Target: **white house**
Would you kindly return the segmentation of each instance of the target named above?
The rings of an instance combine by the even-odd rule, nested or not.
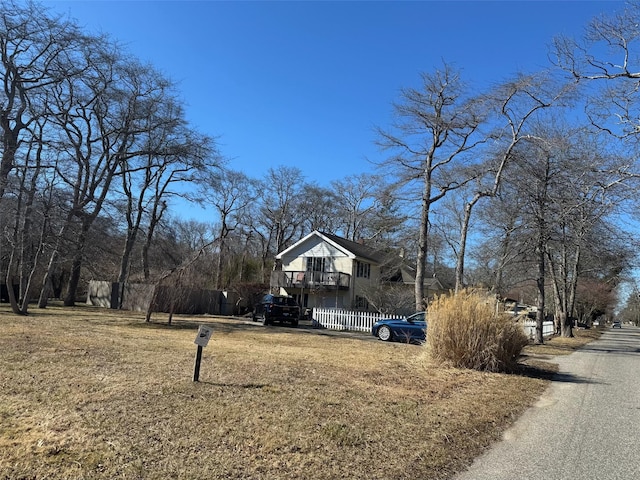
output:
[[[354,309],[367,309],[368,303],[362,294],[365,290],[383,282],[407,285],[411,289],[415,283],[415,278],[408,267],[403,266],[402,258],[390,255],[358,242],[354,242],[331,234],[315,231],[275,256],[282,268],[272,272],[270,284],[272,290],[280,290],[280,294],[293,295],[304,308],[331,307]],[[443,287],[435,277],[425,281],[425,285],[430,294],[444,291]]]

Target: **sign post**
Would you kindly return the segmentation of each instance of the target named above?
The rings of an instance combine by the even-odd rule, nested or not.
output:
[[[213,327],[202,325],[200,325],[196,338],[194,342],[197,346],[197,350],[195,360],[193,380],[195,382],[199,382],[200,367],[202,356],[202,351],[203,347],[206,347],[211,336],[213,331]]]

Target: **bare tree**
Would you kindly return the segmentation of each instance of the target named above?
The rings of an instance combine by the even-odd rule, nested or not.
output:
[[[3,222],[11,210],[13,230],[0,241],[11,238],[11,249],[3,257],[10,283],[19,275],[23,302],[30,297],[23,292],[32,285],[31,279],[37,270],[40,257],[46,253],[48,257],[39,304],[44,308],[54,272],[60,268],[69,269],[65,303],[73,304],[90,247],[89,242],[95,224],[108,225],[107,215],[114,213],[113,204],[124,206],[126,229],[118,279],[128,279],[132,252],[141,226],[147,226],[143,256],[147,253],[156,227],[166,211],[167,203],[173,195],[189,196],[171,185],[196,181],[203,176],[194,173],[214,166],[218,162],[213,140],[192,130],[188,125],[173,85],[154,69],[127,56],[121,47],[108,38],[83,34],[75,22],[51,15],[41,5],[8,1],[0,6],[0,67],[3,73],[0,95],[0,129],[2,156],[0,167],[0,203],[9,185],[17,203],[0,205]],[[69,252],[70,263],[59,266],[61,252]],[[34,242],[35,235],[25,238],[35,227],[39,229],[41,241]],[[44,193],[50,194],[49,211],[43,207]],[[100,262],[91,261],[89,266],[94,267]],[[28,244],[40,247],[27,250]],[[101,266],[93,271],[105,272]]]
[[[51,132],[44,129],[48,116],[47,99],[50,91],[59,87],[65,80],[76,78],[87,70],[88,64],[80,53],[89,44],[94,43],[96,39],[83,34],[74,22],[52,15],[41,5],[31,2],[23,3],[8,1],[0,4],[0,68],[2,72],[2,88],[0,92],[0,129],[2,157],[0,163],[0,211],[4,210],[2,203],[12,171],[27,173],[27,157],[33,160],[34,144],[38,143],[37,156],[41,159],[51,144]],[[42,249],[37,247],[30,259],[25,256],[26,251],[14,241],[12,257],[17,260],[16,253],[20,251],[21,286],[25,287],[27,263],[33,267],[27,283],[30,290],[32,276]],[[29,230],[33,210],[30,206],[23,210],[18,209],[15,226],[21,225],[22,235]],[[46,187],[38,180],[39,168],[28,172],[31,192],[44,191]],[[23,289],[21,295],[24,306],[19,309],[16,303],[12,305],[15,311],[26,311],[27,298]],[[32,204],[34,197],[25,190],[18,194],[28,202],[24,205]],[[27,187],[24,174],[19,181],[19,188]],[[16,165],[16,158],[22,158],[21,165]],[[7,276],[13,277],[10,266]]]
[[[476,227],[477,235],[481,240],[474,244],[469,256],[474,261],[475,269],[465,271],[473,278],[472,285],[485,287],[501,297],[513,296],[530,304],[536,302],[525,295],[523,289],[532,282],[530,253],[533,248],[527,231],[529,226],[523,214],[526,203],[520,192],[518,182],[511,182],[514,172],[506,177],[497,195],[480,204],[476,216],[477,222]]]
[[[559,35],[554,41],[554,57],[556,65],[568,73],[581,86],[585,96],[585,113],[591,125],[597,131],[606,133],[611,137],[621,141],[615,148],[620,151],[629,149],[628,158],[637,158],[637,148],[640,137],[640,97],[637,90],[640,85],[640,2],[635,1],[626,3],[624,9],[609,15],[604,14],[593,18],[585,28],[582,37],[577,39]],[[610,179],[612,174],[617,178],[625,177],[624,183],[629,184],[630,179],[640,174],[637,162],[628,162],[617,167],[615,172],[598,166],[598,171]]]
[[[156,309],[160,292],[160,287],[165,286],[168,290],[168,296],[169,308],[168,325],[171,325],[176,305],[180,297],[184,296],[185,292],[194,283],[189,281],[190,273],[193,266],[206,252],[213,242],[209,242],[200,246],[198,250],[178,265],[164,272],[157,280],[153,288],[153,293],[146,312],[145,321],[150,323],[153,311]]]
[[[513,80],[500,85],[487,97],[487,103],[497,106],[499,126],[495,134],[496,143],[486,164],[477,179],[478,187],[470,199],[464,205],[464,215],[461,223],[459,247],[457,254],[455,290],[457,293],[464,285],[464,268],[468,230],[473,207],[483,198],[494,197],[497,193],[501,183],[503,174],[514,156],[514,151],[522,140],[529,137],[526,127],[539,111],[550,108],[570,92],[567,88],[559,85],[546,73],[532,75],[519,75]]]
[[[419,185],[419,191],[407,192],[411,196],[415,195],[420,199],[415,288],[415,303],[418,310],[424,310],[424,280],[429,239],[428,235],[431,207],[450,191],[460,188],[477,175],[474,168],[466,169],[463,165],[472,166],[476,162],[471,153],[487,140],[481,129],[488,116],[487,108],[478,97],[471,96],[459,73],[452,66],[445,64],[443,68],[431,74],[422,74],[422,89],[407,88],[402,91],[400,103],[393,106],[398,120],[390,131],[379,129],[380,147],[397,152],[382,164],[397,180],[398,189]]]
[[[637,285],[634,285],[630,293],[626,297],[620,311],[618,312],[617,317],[626,322],[630,322],[637,326],[640,326],[640,291]]]
[[[584,86],[583,92],[587,95],[586,113],[593,126],[620,139],[636,138],[640,132],[640,98],[637,93],[640,80],[640,51],[638,47],[640,40],[640,2],[629,2],[623,10],[614,14],[597,16],[586,26],[583,37],[578,40],[565,36],[555,37],[553,51],[555,64],[570,74],[571,78]]]
[[[146,206],[147,221],[146,232],[142,249],[142,261],[143,275],[146,282],[150,279],[150,272],[149,253],[156,230],[161,224],[169,206],[168,202],[177,197],[193,202],[197,200],[195,196],[190,194],[188,188],[186,193],[178,186],[188,186],[198,185],[211,171],[219,168],[221,162],[214,139],[200,134],[189,128],[180,128],[176,131],[172,131],[173,135],[168,138],[161,136],[156,140],[175,144],[161,158],[160,162],[156,164],[154,173],[151,177],[149,190],[152,191]]]
[[[341,220],[341,228],[344,237],[355,242],[367,235],[363,232],[367,228],[368,220],[376,208],[376,196],[377,188],[381,181],[380,177],[373,175],[362,173],[331,182],[331,185],[336,195],[339,210],[339,217]]]
[[[602,224],[625,202],[635,195],[629,184],[634,178],[627,175],[629,160],[607,153],[606,145],[599,145],[594,136],[583,131],[571,131],[565,133],[562,139],[556,141],[557,156],[563,164],[562,175],[565,175],[562,190],[555,195],[559,215],[555,222],[547,252],[554,292],[556,319],[562,336],[572,336],[572,322],[570,318],[574,316],[576,292],[581,271],[584,252],[590,249],[588,239],[593,239],[592,233],[598,229],[603,232]]]
[[[142,248],[142,267],[144,278],[148,280],[150,276],[148,258],[148,253],[156,228],[166,210],[168,201],[177,196],[188,199],[188,195],[180,193],[179,186],[198,184],[209,171],[217,167],[218,157],[212,138],[197,134],[188,127],[184,118],[184,113],[171,91],[172,85],[158,76],[157,72],[150,70],[144,75],[151,75],[145,80],[147,95],[146,101],[149,112],[138,141],[141,152],[140,156],[120,161],[120,177],[122,184],[124,215],[126,222],[126,235],[121,260],[118,281],[123,289],[130,275],[131,256],[141,228],[146,227],[146,234]]]
[[[307,185],[302,171],[296,167],[279,166],[268,170],[267,174],[260,184],[260,196],[258,200],[257,211],[251,214],[251,228],[260,244],[263,268],[267,265],[271,257],[302,237],[303,233],[302,227],[305,221],[303,205]]]
[[[546,309],[545,283],[546,277],[546,250],[550,234],[550,226],[553,216],[552,210],[554,206],[551,197],[551,185],[560,169],[553,161],[554,157],[547,143],[536,137],[528,141],[521,146],[527,150],[519,160],[520,171],[514,174],[519,178],[525,179],[524,184],[520,184],[519,192],[525,195],[525,202],[524,206],[528,221],[527,226],[531,233],[533,249],[533,262],[535,266],[535,280],[537,292],[535,342],[539,344],[544,343],[543,328]]]
[[[22,150],[22,162],[14,166],[16,182],[14,219],[10,242],[11,250],[7,268],[6,285],[13,285],[16,277],[18,278],[19,298],[15,298],[13,288],[9,288],[8,295],[12,310],[17,314],[27,314],[32,289],[34,285],[33,277],[39,266],[39,261],[45,247],[49,225],[49,216],[52,211],[51,197],[53,192],[51,183],[47,183],[46,175],[42,173],[45,168],[43,164],[44,145],[42,134],[46,121],[45,117],[33,120],[30,129],[33,136]]]
[[[339,229],[339,222],[338,203],[339,193],[334,186],[331,188],[322,187],[315,184],[307,184],[304,188],[304,194],[301,199],[300,207],[302,212],[303,222],[301,230],[304,234],[315,230],[336,233]]]
[[[140,126],[140,112],[137,102],[142,92],[136,89],[136,83],[130,75],[135,75],[135,70],[121,64],[113,44],[97,44],[85,54],[94,67],[93,75],[84,77],[80,80],[68,79],[55,97],[57,113],[55,120],[62,133],[58,148],[68,154],[67,160],[58,164],[58,173],[63,181],[73,192],[73,201],[67,223],[77,220],[80,226],[75,243],[70,275],[64,305],[74,305],[88,233],[95,220],[101,212],[121,163],[132,156],[130,148],[134,143],[136,133]]]
[[[181,111],[168,91],[171,86],[153,69],[118,54],[116,44],[106,43],[95,45],[87,54],[93,67],[93,75],[69,80],[56,94],[56,122],[62,134],[58,148],[67,150],[67,160],[58,164],[58,173],[74,195],[68,222],[78,221],[80,228],[76,240],[65,304],[72,305],[75,300],[88,233],[107,201],[115,198],[115,179],[124,177],[121,182],[127,201],[128,238],[123,256],[120,278],[126,278],[129,255],[144,208],[143,203],[137,205],[134,219],[133,187],[132,179],[143,177],[142,188],[146,189],[151,185],[166,185],[167,178],[185,180],[184,171],[192,169],[197,163],[204,164],[208,143],[205,137],[198,138],[202,144],[186,144],[185,123]],[[162,177],[169,163],[178,168]],[[144,196],[135,196],[140,202],[144,201]],[[163,201],[154,195],[154,202]]]
[[[2,156],[0,162],[0,201],[4,194],[8,177],[14,165],[15,157],[23,137],[29,135],[28,130],[31,123],[44,113],[37,107],[37,97],[41,95],[44,89],[53,88],[65,78],[72,78],[82,73],[87,67],[86,63],[72,54],[75,50],[82,47],[89,40],[79,30],[76,24],[59,16],[52,16],[40,5],[30,1],[25,4],[20,2],[8,1],[0,4],[0,68],[2,68],[2,87],[0,95],[0,128]]]
[[[580,274],[581,258],[588,233],[605,218],[622,199],[619,193],[626,190],[624,173],[626,164],[616,157],[606,157],[605,149],[579,128],[570,129],[548,117],[545,122],[536,124],[533,134],[523,140],[515,151],[511,174],[505,181],[511,191],[521,199],[520,210],[517,214],[521,219],[520,234],[530,246],[531,256],[535,271],[534,276],[537,288],[537,315],[536,342],[543,343],[542,324],[547,309],[545,286],[548,278],[553,291],[554,309],[558,327],[563,336],[572,336],[571,318],[574,310],[575,294]]]
[[[214,274],[214,286],[218,291],[222,286],[222,260],[226,250],[226,243],[231,233],[244,224],[249,206],[257,199],[257,191],[255,183],[242,172],[226,169],[209,176],[200,194],[204,205],[213,205],[218,215],[218,229],[216,237],[218,252]]]

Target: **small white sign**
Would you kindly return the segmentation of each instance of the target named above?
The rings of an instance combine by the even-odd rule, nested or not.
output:
[[[213,332],[213,327],[204,325],[200,325],[196,338],[194,343],[199,346],[206,347],[211,336]]]

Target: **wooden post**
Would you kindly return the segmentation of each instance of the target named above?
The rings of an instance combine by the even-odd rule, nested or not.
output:
[[[209,339],[212,334],[213,330],[212,326],[200,325],[198,331],[196,338],[194,342],[197,346],[196,358],[195,359],[194,371],[193,382],[199,382],[200,366],[202,357],[202,353],[203,347],[207,346]]]
[[[203,347],[200,345],[198,345],[195,359],[194,372],[193,379],[194,383],[199,381],[200,367],[202,356]]]

